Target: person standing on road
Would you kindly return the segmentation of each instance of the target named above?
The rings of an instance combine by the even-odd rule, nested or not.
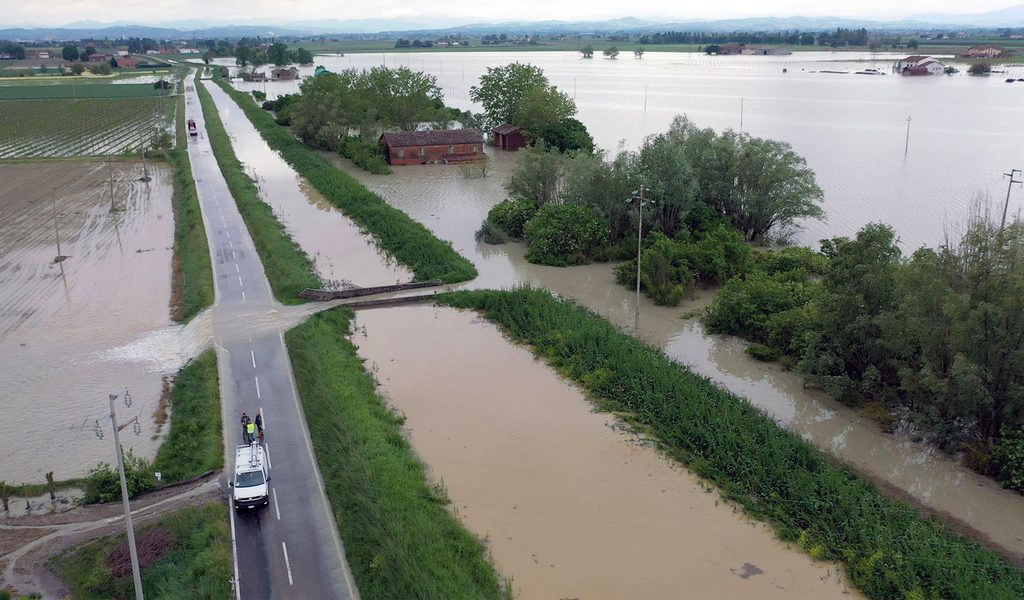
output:
[[[255,429],[255,425],[251,421],[246,423],[246,442],[251,444],[256,438]]]
[[[242,429],[244,442],[247,444],[251,442],[248,435],[248,426],[250,423],[250,419],[248,415],[243,411],[240,421]]]
[[[254,421],[255,425],[259,439],[262,443],[264,437],[263,430],[263,421],[261,412],[256,414]]]

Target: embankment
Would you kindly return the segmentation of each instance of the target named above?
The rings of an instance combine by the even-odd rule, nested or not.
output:
[[[243,167],[236,157],[213,100],[197,76],[195,83],[205,119],[208,138],[215,158],[254,243],[276,299],[285,304],[297,304],[305,302],[297,296],[303,289],[323,287],[310,259],[296,242],[289,236],[284,227],[274,215],[270,206],[261,199],[255,183],[244,171]]]
[[[287,129],[277,124],[267,112],[258,107],[250,96],[236,90],[216,74],[215,80],[236,102],[271,148],[278,152],[289,164],[335,206],[374,237],[381,248],[415,273],[415,281],[437,279],[449,284],[474,279],[478,274],[474,264],[454,250],[450,243],[437,238],[427,228],[387,202],[307,147]]]
[[[366,370],[348,337],[352,312],[346,309],[321,312],[286,334],[286,341],[320,469],[355,579],[363,599],[415,598],[503,598],[508,596],[487,556],[483,544],[465,529],[447,507],[445,489],[428,484],[424,470],[402,433],[403,418],[392,411],[375,389],[374,379]]]
[[[438,303],[478,310],[515,339],[528,344],[550,364],[585,388],[603,409],[626,413],[628,421],[658,442],[665,452],[717,485],[724,496],[743,506],[749,514],[772,524],[782,539],[796,542],[813,557],[845,562],[852,581],[872,598],[919,597],[1024,598],[1024,575],[992,552],[955,535],[937,520],[920,518],[909,506],[884,498],[874,486],[834,463],[810,444],[782,429],[747,401],[724,390],[667,358],[664,354],[616,330],[610,323],[571,303],[557,300],[545,291],[520,289],[512,291],[459,292],[437,295]]]

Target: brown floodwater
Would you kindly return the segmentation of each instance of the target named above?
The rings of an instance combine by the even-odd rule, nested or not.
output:
[[[768,527],[745,518],[693,475],[619,427],[611,415],[595,413],[581,391],[534,358],[529,349],[510,343],[494,325],[467,311],[421,306],[359,312],[355,342],[394,408],[405,415],[410,440],[435,481],[442,481],[456,513],[471,531],[485,539],[501,574],[512,579],[513,590],[521,598],[822,598],[843,596],[852,592],[836,564],[814,561],[799,549],[779,541]]]
[[[1024,497],[999,487],[994,481],[971,471],[928,445],[914,442],[908,436],[883,434],[877,425],[817,391],[804,388],[801,377],[748,357],[741,339],[706,334],[699,323],[681,318],[686,312],[706,304],[713,296],[711,291],[699,291],[676,308],[658,307],[645,297],[641,301],[641,337],[671,357],[745,398],[772,416],[780,424],[861,471],[895,486],[932,508],[960,519],[1015,555],[1024,560]],[[491,206],[505,198],[502,184],[514,167],[515,154],[489,149],[491,170],[486,178],[467,179],[457,167],[437,165],[400,167],[388,176],[371,175],[340,158],[334,158],[335,163],[427,227],[476,264],[481,276],[461,286],[467,288],[507,288],[524,283],[542,287],[576,300],[620,327],[632,329],[635,300],[634,292],[614,282],[611,264],[596,264],[567,268],[536,266],[524,261],[525,245],[516,243],[494,246],[476,242],[473,235]]]
[[[312,259],[321,278],[333,288],[356,286],[367,287],[410,281],[413,275],[410,271],[377,249],[373,238],[362,233],[357,225],[336,208],[300,176],[275,152],[266,144],[258,132],[238,106],[218,85],[205,85],[216,102],[218,112],[231,139],[235,154],[256,181],[262,198],[269,205],[292,237]]]
[[[204,342],[209,330],[206,318],[197,318],[187,328],[172,324],[169,315],[173,226],[171,173],[164,165],[149,164],[150,183],[139,182],[143,165],[131,162],[112,162],[116,212],[110,212],[107,163],[87,161],[0,164],[0,278],[0,479],[14,483],[43,481],[45,472],[52,470],[58,480],[81,476],[99,461],[114,461],[107,394],[130,392],[132,407],[118,403],[119,420],[140,419],[139,436],[126,429],[121,441],[139,455],[151,459],[160,442],[153,416],[161,393],[163,377],[174,373]],[[64,261],[55,264],[54,201]],[[105,436],[96,437],[97,422]]]

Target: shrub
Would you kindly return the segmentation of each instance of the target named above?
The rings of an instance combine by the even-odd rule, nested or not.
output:
[[[106,62],[105,62],[89,66],[89,70],[93,75],[108,75],[112,74],[113,70],[112,66]]]
[[[1004,431],[1003,437],[993,446],[992,459],[999,478],[1005,486],[1020,492],[1024,492],[1024,425],[1015,431]]]
[[[487,219],[490,223],[504,231],[507,235],[515,239],[522,239],[525,234],[526,225],[537,213],[537,209],[533,202],[525,200],[505,200],[492,207],[488,213]]]
[[[711,304],[704,322],[711,332],[738,335],[754,341],[764,343],[769,341],[769,319],[774,315],[793,309],[806,303],[806,294],[799,284],[781,282],[762,273],[756,273],[743,279],[737,278],[729,281]],[[781,336],[785,330],[785,320],[776,323],[774,331]]]
[[[776,251],[767,250],[753,253],[753,264],[759,270],[771,275],[796,271],[811,275],[819,276],[824,274],[828,264],[826,256],[807,247],[793,246]]]
[[[701,281],[709,284],[725,282],[737,275],[749,272],[753,268],[752,250],[741,232],[727,225],[719,224],[703,235],[699,241],[687,250],[692,267]]]
[[[780,351],[760,343],[754,343],[746,348],[745,352],[752,357],[758,360],[768,362],[776,360],[780,357]]]
[[[118,471],[106,462],[101,462],[94,468],[90,470],[87,478],[83,500],[86,504],[117,501],[121,499],[120,481]],[[130,449],[123,457],[125,468],[126,482],[130,498],[155,488],[156,482],[152,467],[148,462],[141,458],[135,456]]]
[[[358,166],[371,173],[378,174],[388,174],[392,172],[385,159],[383,147],[375,142],[368,142],[357,136],[342,137],[334,149]]]
[[[505,232],[494,224],[490,219],[485,219],[482,223],[480,228],[475,233],[474,237],[476,241],[494,245],[506,243],[508,238]]]
[[[525,237],[530,245],[525,257],[531,263],[559,266],[564,266],[587,263],[592,255],[602,244],[606,243],[609,233],[603,219],[590,208],[584,206],[556,205],[548,204],[541,208],[525,227]]]

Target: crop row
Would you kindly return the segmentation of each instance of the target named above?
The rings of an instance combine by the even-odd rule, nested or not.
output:
[[[157,129],[168,130],[174,113],[173,99],[135,99],[99,99],[28,101],[22,100],[0,101],[0,154],[0,158],[93,156],[117,154],[137,148],[143,138],[150,138]]]

